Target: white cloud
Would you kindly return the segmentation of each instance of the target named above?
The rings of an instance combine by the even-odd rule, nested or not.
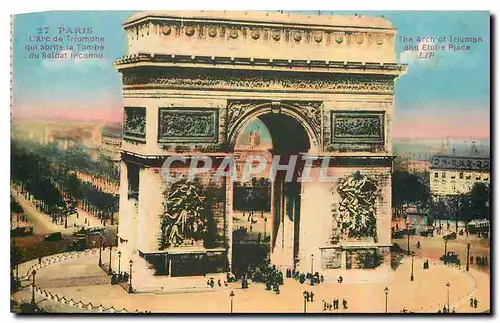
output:
[[[55,69],[64,68],[68,66],[70,62],[71,58],[72,51],[70,50],[64,50],[56,54],[58,58],[42,58],[42,66],[48,69]]]

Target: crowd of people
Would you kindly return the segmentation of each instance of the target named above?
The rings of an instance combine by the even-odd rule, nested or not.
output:
[[[220,279],[217,279],[217,283],[216,283],[214,278],[212,277],[207,280],[207,285],[211,287],[212,288],[217,287],[215,286],[222,287],[224,285],[226,288],[228,285],[228,283],[225,279],[222,283]]]
[[[340,301],[338,298],[334,298],[331,302],[325,300],[321,301],[323,302],[323,311],[327,311],[336,310],[340,309]],[[348,303],[346,299],[342,299],[342,309],[347,310],[348,308]]]
[[[318,272],[313,273],[315,274],[307,273],[300,273],[299,271],[287,269],[286,274],[287,278],[292,278],[297,280],[302,284],[303,284],[307,281],[312,282],[315,284],[323,283],[324,281],[324,276],[319,274]]]
[[[484,256],[476,256],[475,259],[477,265],[482,266],[487,266],[488,264],[488,257]],[[470,258],[470,264],[473,264],[474,260],[474,258],[472,255]]]

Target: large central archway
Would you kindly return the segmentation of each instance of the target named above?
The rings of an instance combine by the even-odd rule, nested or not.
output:
[[[272,263],[282,268],[295,269],[295,262],[299,254],[300,206],[301,184],[297,179],[301,176],[301,159],[297,157],[302,154],[306,154],[311,151],[310,135],[315,136],[311,129],[309,133],[306,128],[308,124],[298,114],[287,106],[282,106],[278,109],[270,104],[256,104],[257,109],[252,109],[248,116],[239,128],[240,132],[235,134],[238,142],[247,125],[255,120],[259,120],[263,125],[268,133],[272,144],[269,150],[272,159],[279,158],[279,164],[283,166],[289,164],[291,158],[296,158],[297,162],[293,168],[293,175],[290,181],[286,181],[286,170],[277,170],[275,178],[265,177],[266,182],[271,178],[270,189],[270,234],[269,245],[265,240],[264,242],[268,256]],[[261,260],[259,250],[262,246],[259,238],[255,249],[250,249],[248,245],[242,246],[233,239],[233,270],[238,273],[246,270],[245,266],[258,264]],[[263,152],[258,148],[254,150],[250,149],[245,151],[244,158],[248,158],[250,154],[259,154]],[[240,254],[253,251],[256,253],[255,257],[244,256]],[[272,167],[267,167],[267,174],[272,173]],[[254,259],[254,264],[248,263],[249,259]],[[255,222],[261,221],[263,220],[258,218]],[[247,218],[254,221],[252,216]],[[232,191],[233,197],[237,193]],[[238,164],[246,161],[237,161]],[[234,151],[239,151],[236,146]]]

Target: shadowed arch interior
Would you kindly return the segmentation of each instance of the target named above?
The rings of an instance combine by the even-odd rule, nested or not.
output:
[[[273,154],[289,154],[301,152],[307,152],[310,148],[310,143],[309,138],[305,129],[300,123],[299,121],[292,117],[284,114],[272,113],[268,113],[260,116],[258,118],[266,127],[271,135],[273,150]]]

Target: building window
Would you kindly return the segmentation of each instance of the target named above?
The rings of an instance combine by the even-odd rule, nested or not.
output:
[[[483,177],[484,181],[488,181],[489,180],[489,176],[487,175]]]
[[[451,176],[451,179],[455,179],[456,177],[455,173],[454,172]]]
[[[435,178],[438,178],[439,176],[438,172],[435,172],[434,175]]]
[[[478,174],[476,177],[476,180],[480,180],[481,178],[480,174],[479,176]]]
[[[471,179],[471,175],[469,173],[466,177],[466,180],[470,180]]]
[[[444,171],[442,174],[442,178],[446,178],[446,174]]]
[[[463,172],[460,172],[459,174],[459,178],[462,179],[464,178],[464,176]]]

